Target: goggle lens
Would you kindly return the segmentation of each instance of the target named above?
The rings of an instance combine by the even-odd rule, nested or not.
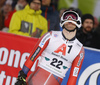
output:
[[[68,19],[67,20],[70,18],[73,18],[71,19],[76,21],[78,18],[77,14],[70,12],[66,13],[65,13],[63,17],[64,20]]]

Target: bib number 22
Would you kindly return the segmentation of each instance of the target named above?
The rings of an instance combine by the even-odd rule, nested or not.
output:
[[[63,63],[63,62],[59,60],[59,61],[55,58],[53,58],[51,63],[50,64],[55,67],[59,69],[60,69],[60,67]]]

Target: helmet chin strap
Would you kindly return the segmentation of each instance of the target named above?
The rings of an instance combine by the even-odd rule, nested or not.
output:
[[[76,26],[76,28],[72,30],[68,30],[68,29],[64,27],[64,29],[68,31],[69,32],[74,32],[77,28]]]

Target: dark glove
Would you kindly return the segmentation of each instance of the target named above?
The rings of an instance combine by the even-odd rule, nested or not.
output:
[[[16,85],[26,85],[26,79],[27,75],[21,70],[19,73],[17,80],[15,84]]]

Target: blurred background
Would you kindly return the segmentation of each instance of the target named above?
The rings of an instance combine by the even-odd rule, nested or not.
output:
[[[52,0],[52,2],[55,7],[60,14],[60,10],[65,9],[69,9],[67,8],[72,7],[80,9],[80,10],[82,13],[83,14],[89,13],[93,15],[95,18],[96,26],[98,26],[100,22],[100,8],[99,10],[100,6],[100,0]],[[6,22],[4,24],[3,22],[7,17],[7,16],[11,10],[12,12],[16,7],[17,11],[19,9],[17,4],[18,0],[0,0],[0,30],[4,27],[9,27]],[[18,3],[22,3],[22,4],[26,2],[23,2],[27,0],[19,0],[20,2]],[[21,9],[21,4],[20,7]]]

